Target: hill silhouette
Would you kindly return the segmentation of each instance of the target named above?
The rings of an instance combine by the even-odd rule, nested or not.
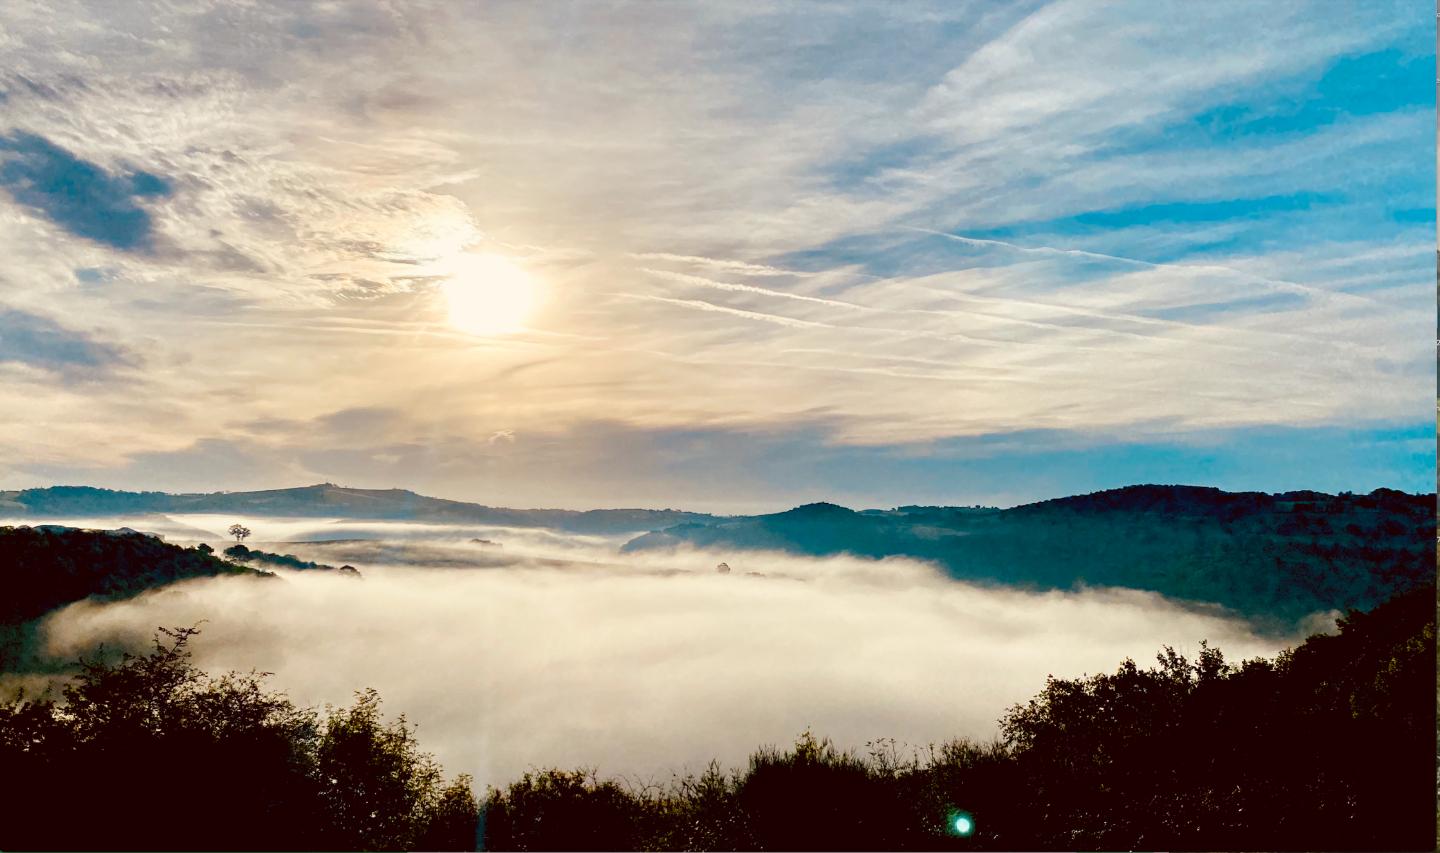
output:
[[[129,530],[89,530],[47,525],[36,527],[0,527],[0,670],[11,669],[32,653],[34,623],[46,613],[67,604],[92,597],[110,600],[132,596],[151,588],[187,578],[225,575],[262,576],[267,574],[216,558],[202,549],[173,546],[153,536]]]
[[[359,572],[354,566],[344,565],[339,567],[301,559],[291,554],[278,554],[250,548],[242,544],[238,543],[226,548],[223,553],[233,561],[246,564],[255,563],[297,571],[310,571],[335,572],[359,577]]]
[[[666,509],[590,510],[508,509],[428,497],[400,489],[352,489],[328,483],[290,489],[229,493],[175,494],[62,486],[0,493],[0,511],[37,518],[192,512],[481,524],[550,528],[579,533],[639,533],[621,549],[628,552],[689,546],[732,551],[772,550],[817,557],[845,553],[869,557],[903,556],[935,561],[957,579],[1044,589],[1067,589],[1082,585],[1117,586],[1153,591],[1179,599],[1220,604],[1279,631],[1318,611],[1370,607],[1431,577],[1435,534],[1435,497],[1380,488],[1368,494],[1227,492],[1217,488],[1179,485],[1140,485],[1048,500],[1011,508],[912,506],[858,512],[830,503],[816,503],[766,515],[723,517]]]
[[[1062,589],[1088,584],[1151,590],[1180,599],[1217,603],[1249,616],[1288,624],[1318,610],[1371,607],[1434,576],[1435,497],[1381,489],[1367,494],[1227,492],[1209,487],[1141,485],[1033,503],[1009,509],[914,507],[857,512],[830,504],[812,504],[785,512],[680,525],[638,536],[624,546],[625,552],[690,546],[724,550],[772,550],[816,556],[846,553],[870,557],[905,556],[935,561],[956,579]]]
[[[547,527],[579,533],[635,533],[686,522],[713,520],[715,516],[674,510],[614,509],[580,511],[553,509],[509,509],[424,496],[404,489],[356,489],[326,483],[302,487],[260,491],[181,494],[118,491],[82,486],[61,486],[0,492],[0,513],[38,517],[94,517],[156,513],[225,513],[301,517],[337,517],[374,520],[400,520],[486,524],[522,527]]]

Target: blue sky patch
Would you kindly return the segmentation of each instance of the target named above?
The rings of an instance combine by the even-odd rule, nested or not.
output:
[[[14,199],[74,235],[123,251],[144,252],[152,248],[153,224],[151,213],[136,203],[137,199],[169,196],[173,190],[170,183],[160,176],[141,171],[125,175],[112,175],[96,164],[82,159],[39,136],[24,132],[16,132],[8,136],[0,136],[0,183]]]
[[[125,351],[113,345],[98,341],[84,333],[67,328],[49,318],[15,309],[0,309],[0,362],[24,363],[67,375],[101,372],[130,362]]]

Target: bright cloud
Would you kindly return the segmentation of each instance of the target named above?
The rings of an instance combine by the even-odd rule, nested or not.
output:
[[[678,5],[164,3],[88,5],[41,0],[7,6],[0,44],[0,250],[0,308],[32,328],[68,330],[87,354],[132,353],[122,384],[55,382],[55,350],[0,342],[0,406],[27,416],[0,421],[7,483],[82,477],[111,485],[156,486],[146,460],[170,459],[191,489],[332,479],[364,458],[410,484],[495,501],[533,485],[504,462],[537,441],[573,455],[576,436],[608,435],[618,456],[657,433],[720,432],[764,442],[781,433],[842,455],[863,447],[889,454],[1037,429],[1100,443],[1200,439],[1279,427],[1374,434],[1428,420],[1433,379],[1433,18],[1400,4],[1174,4]],[[470,335],[450,324],[442,288],[467,252],[506,257],[545,285],[544,304],[500,335]],[[614,502],[653,495],[666,459],[650,458],[605,487]],[[387,422],[333,430],[328,417],[365,408],[396,413]],[[551,504],[606,499],[558,477],[546,483]],[[1396,483],[1361,463],[1349,474]]]

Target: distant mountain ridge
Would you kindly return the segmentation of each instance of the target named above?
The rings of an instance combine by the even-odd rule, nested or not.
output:
[[[1384,488],[1365,494],[1228,492],[1213,487],[1145,484],[1037,502],[1011,508],[914,506],[856,511],[823,501],[765,515],[723,517],[668,509],[572,510],[500,508],[424,496],[402,489],[368,490],[321,484],[293,489],[195,494],[114,491],[87,487],[57,487],[0,492],[0,513],[30,518],[104,516],[153,513],[224,513],[546,527],[575,533],[637,534],[621,548],[626,552],[691,546],[738,552],[768,550],[815,556],[847,553],[869,557],[902,556],[934,561],[955,578],[1041,589],[1069,589],[1079,585],[1116,586],[1155,591],[1176,598],[1221,604],[1247,616],[1291,623],[1321,609],[1365,609],[1434,578],[1436,495],[1415,495]]]
[[[61,486],[0,492],[0,513],[31,517],[98,516],[153,513],[225,513],[301,517],[337,516],[355,519],[474,523],[522,527],[547,527],[579,533],[636,533],[683,523],[717,520],[717,516],[673,510],[629,509],[576,510],[504,508],[424,496],[405,489],[355,489],[326,483],[289,489],[182,494],[118,491],[82,486]]]
[[[1325,609],[1365,609],[1435,578],[1436,497],[1380,488],[1366,495],[1298,491],[1272,494],[1180,485],[1139,485],[1000,509],[943,507],[904,507],[888,511],[853,511],[831,504],[813,504],[779,513],[681,525],[635,537],[621,549],[627,551],[691,547],[740,551],[772,550],[814,556],[847,553],[870,557],[903,556],[932,560],[959,579],[1059,590],[1086,584],[1153,590],[1176,598],[1221,604],[1245,615],[1288,622]]]

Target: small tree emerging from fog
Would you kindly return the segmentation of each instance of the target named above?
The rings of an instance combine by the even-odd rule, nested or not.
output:
[[[251,535],[251,530],[243,525],[237,523],[232,525],[228,530],[229,535],[235,538],[237,544],[242,543],[244,539]]]

